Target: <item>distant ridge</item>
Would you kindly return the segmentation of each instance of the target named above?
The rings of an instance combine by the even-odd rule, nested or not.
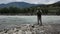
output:
[[[13,6],[20,8],[26,8],[34,6],[37,6],[39,4],[32,4],[24,2],[10,2],[12,3],[4,4],[0,4],[0,8],[8,7]]]
[[[60,7],[60,1],[57,2],[53,4],[51,4],[51,6],[56,7]]]
[[[47,6],[44,4],[32,4],[24,2],[10,2],[12,3],[4,4],[0,4],[0,8],[9,7],[13,6],[11,7],[15,6],[13,7],[24,8],[28,8],[34,6]],[[57,2],[53,4],[49,4],[52,6],[60,6],[60,1]]]

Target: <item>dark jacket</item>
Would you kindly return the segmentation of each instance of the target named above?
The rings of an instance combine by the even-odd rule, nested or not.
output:
[[[41,16],[41,14],[42,14],[40,10],[38,10],[37,15],[38,16],[42,17]]]

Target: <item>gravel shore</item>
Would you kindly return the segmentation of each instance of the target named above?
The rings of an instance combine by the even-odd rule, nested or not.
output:
[[[17,26],[14,28],[8,29],[4,29],[4,31],[0,31],[0,34],[60,34],[60,24],[55,24],[45,25],[41,26],[37,25],[26,24],[22,24],[22,25]]]

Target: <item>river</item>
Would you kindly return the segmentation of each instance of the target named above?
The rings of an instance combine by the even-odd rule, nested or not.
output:
[[[15,25],[26,24],[33,24],[37,23],[37,16],[0,16],[0,29],[4,28],[8,28]],[[42,23],[45,24],[60,24],[60,16],[44,16],[43,14],[42,19]]]

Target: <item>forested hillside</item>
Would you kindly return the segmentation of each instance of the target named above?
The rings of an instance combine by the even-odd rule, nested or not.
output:
[[[33,6],[29,8],[19,8],[14,6],[8,7],[0,8],[0,14],[3,15],[36,15],[36,11],[37,9],[41,9],[43,13],[43,15],[60,15],[60,2],[55,2],[57,3],[46,5],[41,5]],[[39,7],[41,8],[38,8]]]

